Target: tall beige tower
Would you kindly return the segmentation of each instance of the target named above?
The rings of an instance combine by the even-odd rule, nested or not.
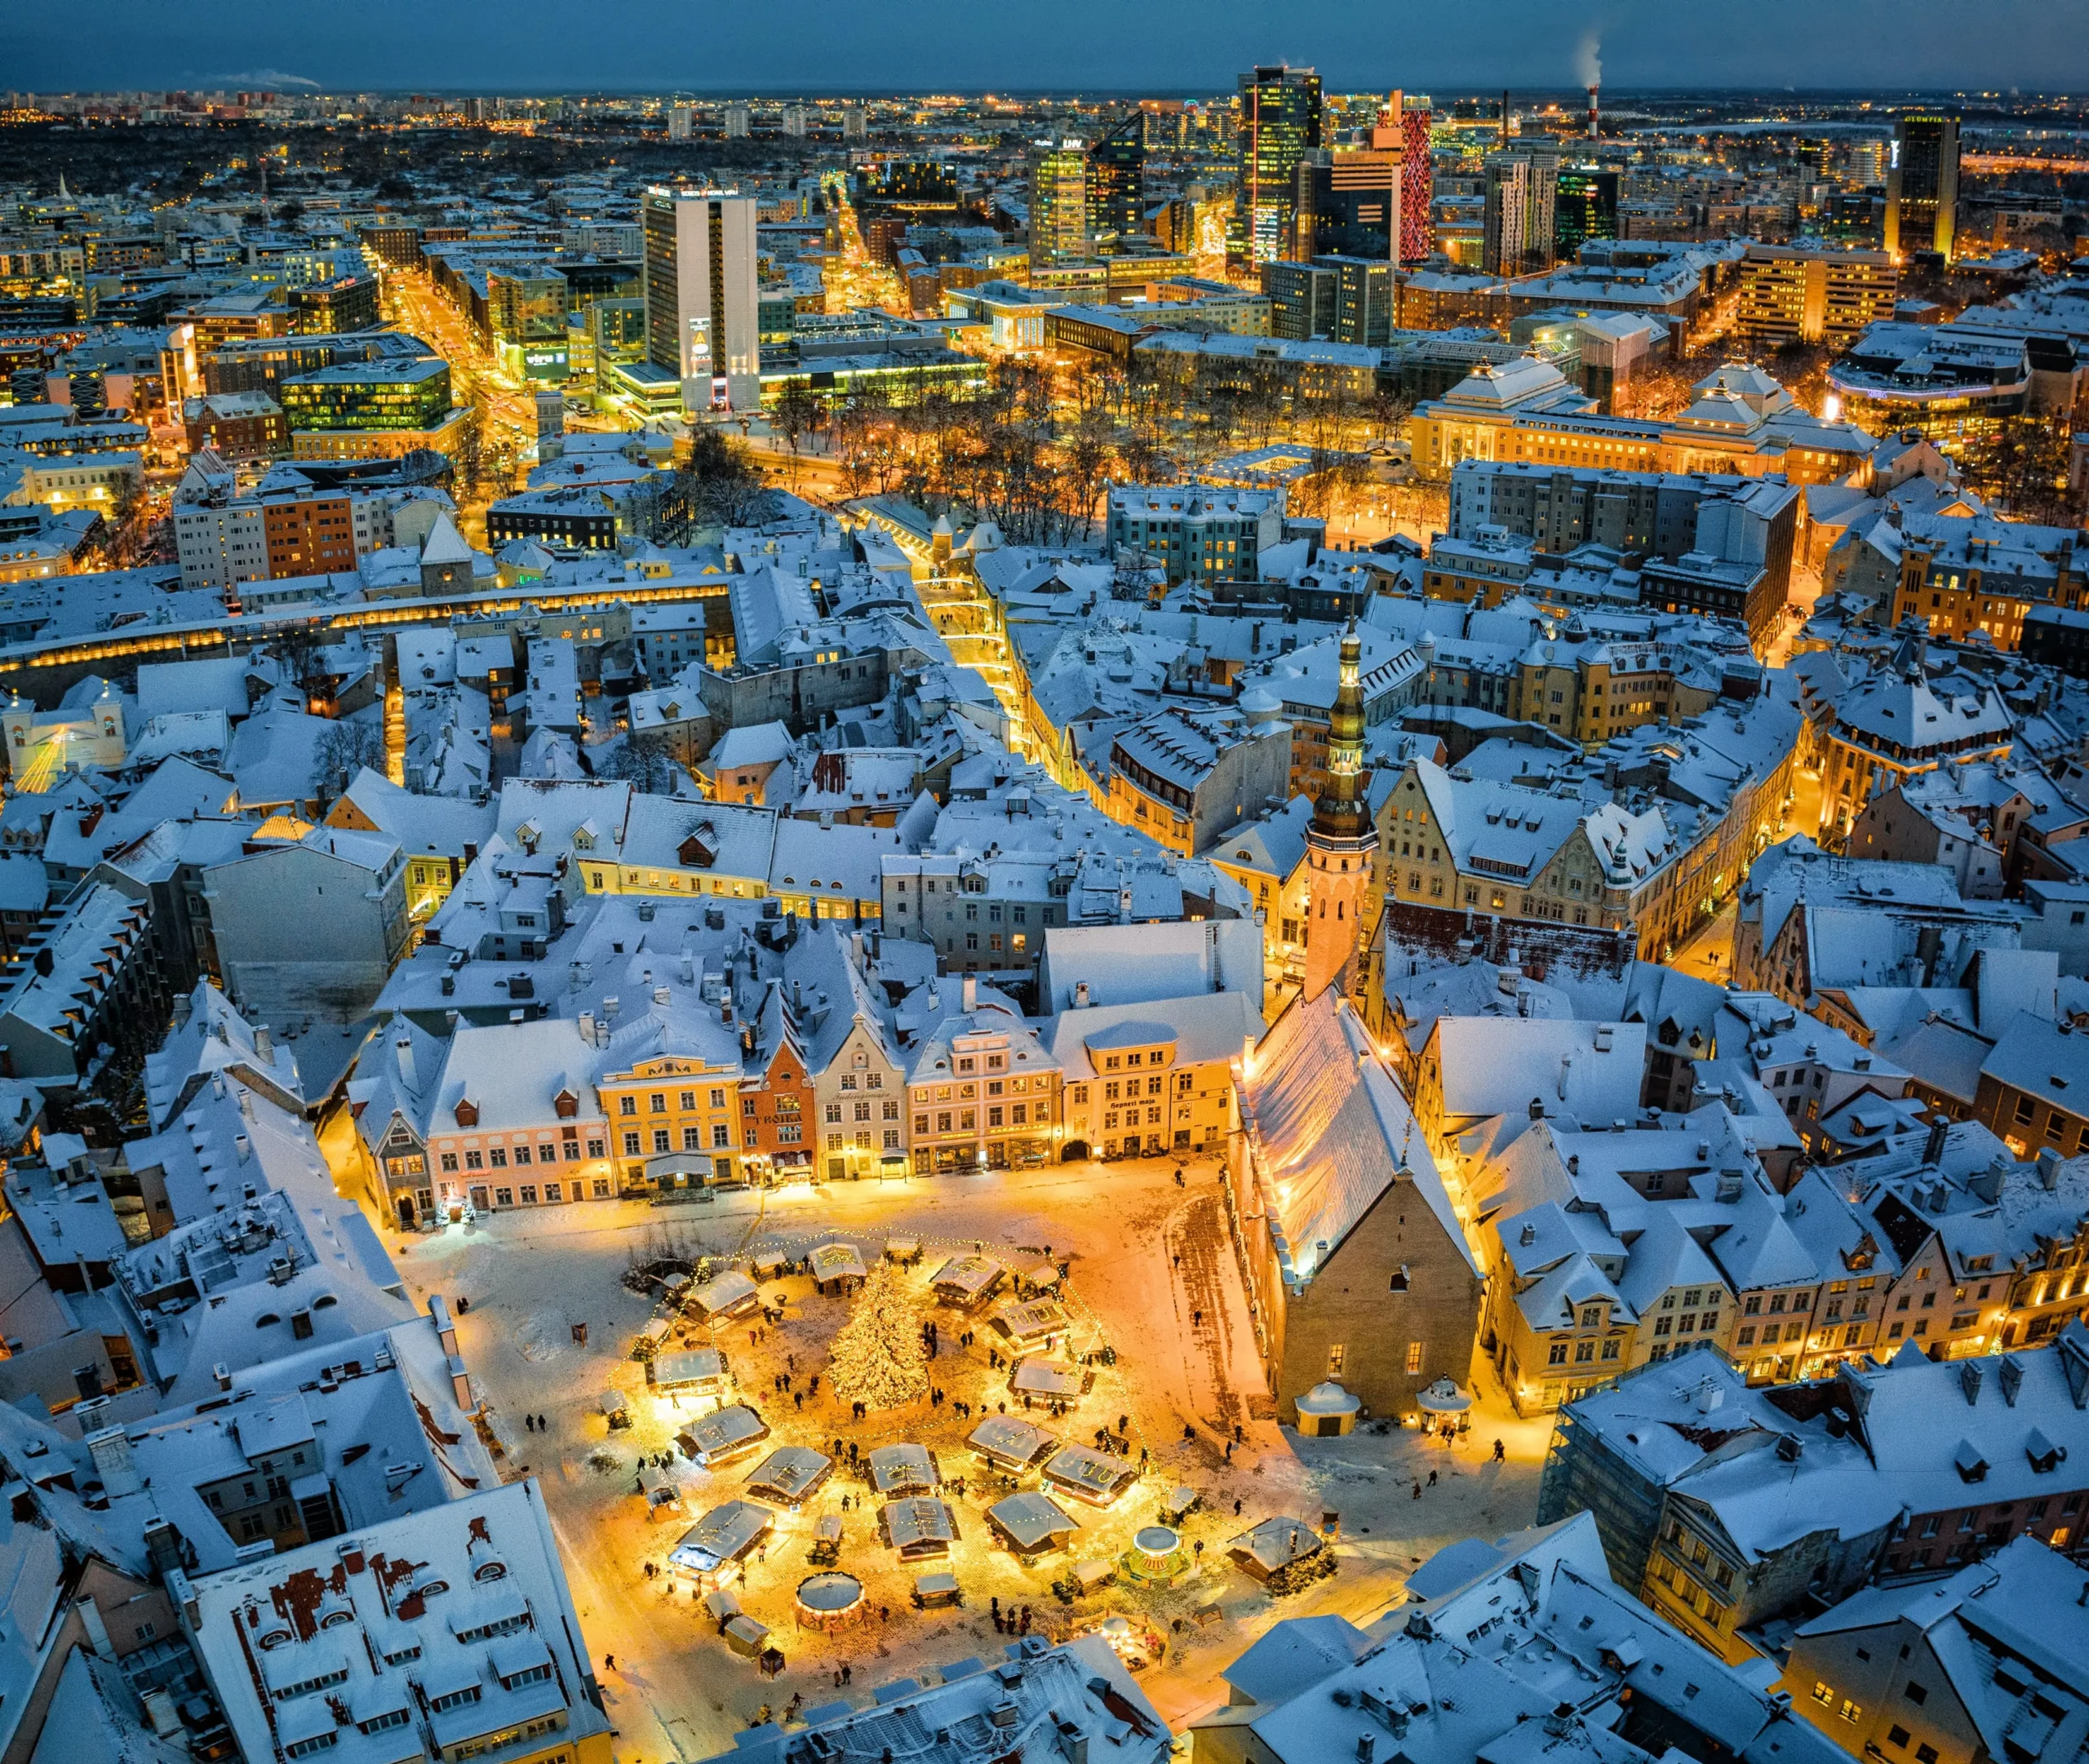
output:
[[[1360,681],[1361,642],[1353,618],[1341,642],[1338,690],[1330,716],[1328,778],[1317,803],[1307,837],[1309,885],[1304,997],[1309,1000],[1343,977],[1366,934],[1360,920],[1377,840],[1364,796],[1362,776],[1364,719]]]

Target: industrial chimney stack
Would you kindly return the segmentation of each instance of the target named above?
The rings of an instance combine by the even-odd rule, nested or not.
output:
[[[1599,86],[1593,83],[1587,86],[1587,104],[1588,134],[1591,140],[1599,138]]]

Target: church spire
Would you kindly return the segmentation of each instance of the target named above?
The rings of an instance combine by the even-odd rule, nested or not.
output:
[[[1364,713],[1360,681],[1361,641],[1353,617],[1341,641],[1337,689],[1329,720],[1328,779],[1315,807],[1312,827],[1325,837],[1355,840],[1368,831],[1368,808],[1362,789]]]
[[[1329,716],[1328,774],[1307,832],[1307,859],[1310,873],[1303,996],[1311,999],[1349,971],[1365,933],[1360,920],[1377,842],[1363,782],[1364,712],[1360,678],[1361,640],[1353,618],[1340,643],[1337,690]]]

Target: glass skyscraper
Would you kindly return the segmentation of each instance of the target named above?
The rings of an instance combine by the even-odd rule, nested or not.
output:
[[[1247,254],[1251,261],[1268,262],[1288,255],[1294,245],[1297,170],[1303,157],[1321,147],[1323,138],[1322,86],[1315,70],[1281,66],[1257,68],[1240,77],[1238,210]]]
[[[1960,152],[1958,119],[1938,114],[1907,113],[1898,117],[1889,152],[1884,227],[1884,248],[1896,261],[1917,252],[1936,252],[1949,260],[1954,254]]]
[[[1558,175],[1555,202],[1555,242],[1557,257],[1563,260],[1572,259],[1586,240],[1617,238],[1619,174],[1587,167],[1562,167]]]
[[[1144,207],[1145,116],[1136,111],[1091,144],[1087,152],[1086,225],[1092,239],[1124,238],[1142,233]]]

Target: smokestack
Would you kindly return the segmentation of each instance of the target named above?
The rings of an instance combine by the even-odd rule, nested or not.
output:
[[[1589,137],[1593,140],[1599,138],[1599,85],[1592,82],[1587,88],[1588,106],[1587,113]]]
[[[1505,150],[1509,147],[1510,123],[1509,91],[1505,88],[1501,95],[1500,118],[1500,145]]]

